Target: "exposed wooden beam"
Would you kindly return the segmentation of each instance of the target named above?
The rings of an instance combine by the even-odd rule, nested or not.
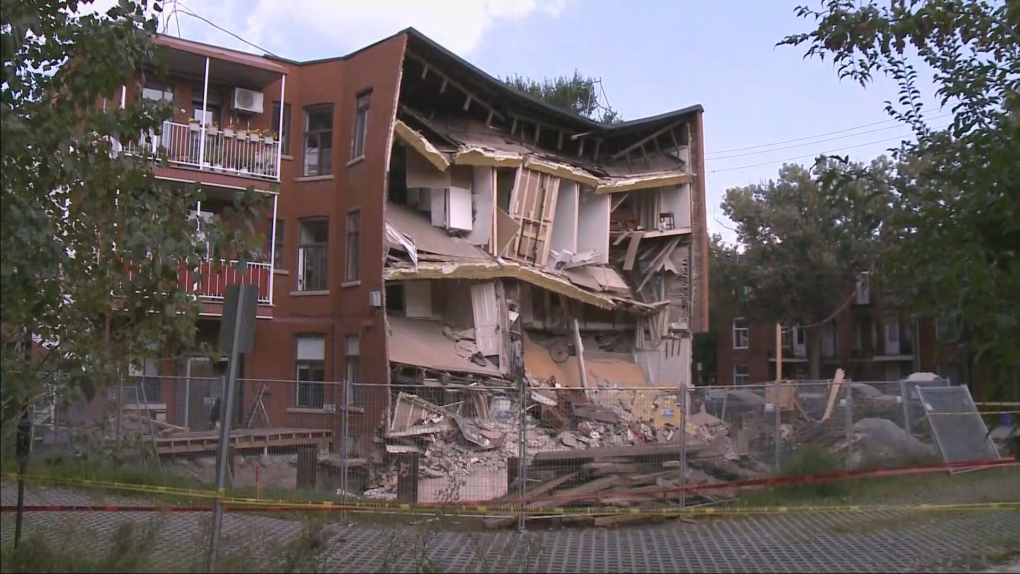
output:
[[[432,68],[432,71],[439,75],[443,79],[443,83],[439,93],[443,93],[448,85],[452,86],[465,94],[484,107],[493,115],[501,120],[505,120],[505,117],[482,99],[478,97],[471,91],[439,70],[434,68],[425,60],[420,56],[411,52],[406,52],[407,57],[418,62],[421,66]]]
[[[425,80],[427,76],[429,71],[429,66],[425,65],[422,72],[421,79]]]
[[[514,135],[516,131],[518,123],[518,119],[515,115],[512,119],[512,121],[510,135]]]
[[[596,139],[596,145],[594,153],[594,161],[597,162],[599,161],[600,150],[602,142],[602,139],[598,139],[597,141]]]
[[[486,122],[486,126],[491,127],[492,122],[494,115],[494,111],[490,109],[489,112]]]
[[[628,147],[613,155],[610,159],[614,160],[627,155],[630,152],[641,148],[651,139],[653,139],[665,133],[670,132],[683,123],[682,120],[673,123],[665,127],[642,139]]]
[[[676,135],[674,131],[670,131],[669,134],[673,145],[675,149],[679,149],[681,147],[677,139]]]
[[[469,93],[466,98],[465,105],[464,103],[463,109],[465,112],[469,111],[471,103],[472,103],[472,97]],[[491,109],[490,112],[491,114]]]
[[[582,138],[580,141],[579,145],[578,154],[579,157],[582,157],[584,152],[584,144],[586,140]]]
[[[536,144],[538,143],[541,133],[541,124],[537,122],[535,124],[534,140]]]

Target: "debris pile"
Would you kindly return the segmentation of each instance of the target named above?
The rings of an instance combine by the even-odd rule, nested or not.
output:
[[[677,443],[635,446],[595,448],[579,451],[540,452],[535,455],[526,469],[528,480],[522,502],[519,482],[515,482],[501,502],[514,504],[523,502],[532,520],[540,518],[542,509],[600,507],[637,508],[651,510],[675,507],[683,497],[686,504],[703,504],[736,497],[736,490],[725,487],[682,490],[680,453]],[[603,526],[649,519],[648,515],[597,516],[572,520]],[[687,468],[686,473],[686,487],[720,484],[722,480],[701,469]],[[514,524],[517,518],[489,518],[485,524],[490,528],[500,528]],[[694,444],[688,447],[688,456],[697,458],[706,446]]]

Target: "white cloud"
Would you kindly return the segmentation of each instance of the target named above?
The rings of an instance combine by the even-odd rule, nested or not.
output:
[[[190,10],[252,43],[283,57],[301,60],[343,55],[412,26],[459,55],[466,55],[474,51],[493,28],[501,23],[520,21],[531,16],[556,17],[574,0],[188,0],[180,2],[180,12],[173,17],[174,0],[165,3],[170,33],[177,33],[178,20],[184,36],[250,51],[258,50],[184,13]]]

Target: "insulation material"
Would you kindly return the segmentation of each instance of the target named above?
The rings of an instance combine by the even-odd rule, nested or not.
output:
[[[528,169],[520,169],[512,196],[510,216],[522,226],[514,239],[506,256],[520,261],[534,263],[541,266],[546,264],[550,247],[549,243],[556,206],[560,180],[555,177]]]
[[[406,182],[407,188],[426,188],[443,189],[449,187],[451,179],[450,171],[441,171],[420,154],[413,150],[409,150],[405,153],[406,161]]]

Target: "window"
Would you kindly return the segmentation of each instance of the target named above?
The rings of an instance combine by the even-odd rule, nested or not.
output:
[[[856,305],[868,305],[870,302],[870,294],[869,277],[865,272],[858,279],[856,284],[855,293]]]
[[[166,85],[154,82],[147,82],[142,89],[142,98],[145,100],[163,103],[167,103],[173,101],[173,92],[171,87]]]
[[[733,341],[734,349],[747,349],[749,345],[749,332],[746,320],[742,319],[735,319],[733,322]]]
[[[355,406],[359,405],[360,395],[360,388],[356,384],[360,382],[360,339],[358,335],[348,335],[345,340],[345,379],[346,391],[348,399],[348,406]]]
[[[307,176],[332,175],[332,153],[333,109],[332,104],[305,108],[305,143],[303,169],[302,174]]]
[[[791,333],[789,328],[782,328],[781,333],[781,344],[783,349],[790,349],[792,345],[791,338]]]
[[[360,278],[360,211],[356,210],[348,213],[347,218],[346,241],[346,264],[345,281],[349,282],[358,281]]]
[[[327,274],[328,220],[320,219],[301,222],[300,241],[298,252],[298,291],[328,291]]]
[[[733,385],[746,385],[750,384],[749,367],[744,364],[734,364],[734,372]]]
[[[289,135],[291,128],[291,106],[288,104],[283,104],[282,128],[281,130],[280,102],[276,101],[273,105],[271,124],[271,131],[280,130],[279,137],[282,155],[290,155],[289,142]]]
[[[273,231],[273,236],[270,238],[273,243],[272,261],[274,269],[284,269],[284,239],[285,223],[283,219],[276,219],[270,221]]]
[[[296,354],[296,389],[295,406],[301,408],[322,409],[324,403],[325,359],[325,337],[318,335],[297,337]]]
[[[365,156],[365,142],[369,115],[371,91],[358,96],[356,107],[356,115],[352,143],[351,160]]]

